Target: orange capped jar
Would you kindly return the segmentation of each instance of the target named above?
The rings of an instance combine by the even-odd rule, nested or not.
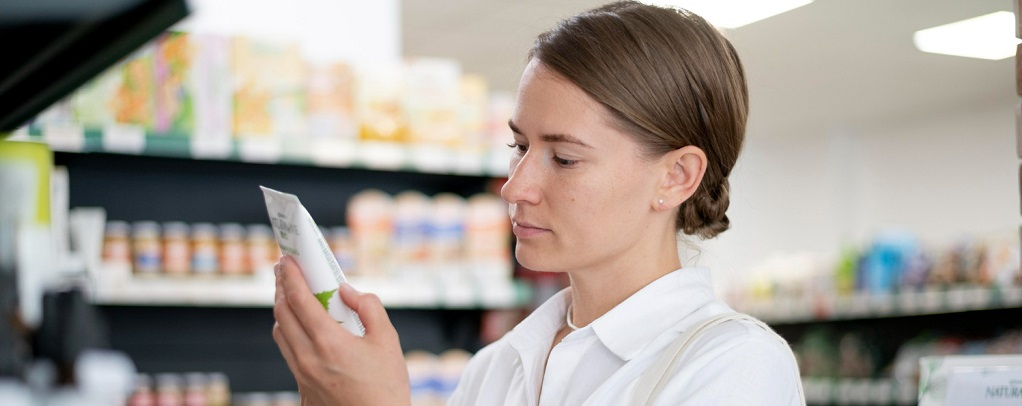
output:
[[[272,229],[270,226],[263,224],[252,224],[247,227],[247,238],[246,240],[249,270],[252,273],[262,272],[270,270],[280,257],[279,249],[275,241]]]
[[[121,266],[131,266],[132,260],[132,252],[131,243],[129,238],[130,230],[128,223],[121,221],[111,221],[106,224],[104,236],[104,241],[102,255],[103,262],[107,264]]]
[[[189,235],[189,229],[188,225],[182,222],[168,222],[163,225],[163,270],[166,274],[180,276],[188,274],[191,270],[191,245]]]
[[[246,263],[245,246],[245,228],[239,224],[233,223],[227,223],[220,226],[220,271],[226,275],[238,275],[247,274],[249,268]]]
[[[156,222],[148,221],[141,221],[133,224],[132,233],[133,266],[135,275],[156,275],[161,271],[162,265],[161,254],[162,248],[160,242],[160,227]]]
[[[197,275],[213,275],[218,272],[219,268],[217,228],[213,224],[207,223],[197,223],[192,226],[191,234],[192,246],[192,272]]]

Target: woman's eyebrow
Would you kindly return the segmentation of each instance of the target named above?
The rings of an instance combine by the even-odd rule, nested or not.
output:
[[[569,143],[579,145],[588,148],[594,148],[575,137],[568,134],[543,134],[539,138],[545,142],[556,143]],[[524,135],[520,129],[509,119],[508,124],[513,133],[520,135]]]

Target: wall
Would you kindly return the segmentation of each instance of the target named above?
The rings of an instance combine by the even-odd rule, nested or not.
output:
[[[733,228],[714,240],[695,242],[699,252],[686,263],[712,267],[718,286],[727,287],[746,277],[749,270],[779,254],[807,251],[826,258],[847,245],[861,246],[882,230],[897,228],[911,230],[925,242],[937,245],[948,244],[962,236],[1017,233],[1020,213],[1018,167],[1014,135],[1014,103],[1005,102],[907,119],[897,122],[824,131],[824,136],[766,139],[750,134],[743,155],[732,175],[732,202],[729,213]],[[693,249],[682,247],[683,255],[693,256]]]

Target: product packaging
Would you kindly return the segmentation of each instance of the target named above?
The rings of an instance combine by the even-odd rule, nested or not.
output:
[[[948,356],[928,356],[920,358],[919,406],[956,405],[986,405],[997,406],[1018,405],[1022,400],[1022,355],[952,355]]]
[[[192,136],[192,144],[193,152],[201,156],[212,154],[227,154],[230,149],[232,126],[233,92],[231,70],[231,41],[228,37],[212,34],[190,34],[190,38],[194,39],[193,46],[194,58],[192,62],[189,77],[194,106],[194,132]]]
[[[394,206],[393,198],[380,190],[368,189],[355,194],[348,202],[347,215],[347,223],[350,228],[355,250],[356,267],[358,274],[371,277],[385,277],[389,272],[391,260],[388,255],[393,238]]]
[[[154,97],[154,121],[153,128],[157,133],[166,135],[187,136],[194,132],[194,107],[192,90],[189,85],[191,81],[190,76],[194,59],[194,42],[188,34],[180,32],[169,32],[160,37],[156,42],[156,49],[154,53],[155,92]]]
[[[190,230],[187,224],[180,222],[169,222],[164,224],[163,229],[163,269],[166,274],[177,275],[182,275],[190,273],[191,269],[191,246],[189,238],[189,234]]]
[[[141,49],[131,56],[122,66],[122,79],[114,97],[111,101],[112,108],[115,113],[115,120],[120,123],[137,125],[150,130],[153,126],[155,88],[154,90],[154,48],[150,46]]]
[[[133,224],[132,231],[132,245],[134,257],[134,271],[136,275],[155,275],[161,272],[161,264],[160,229],[157,223],[150,221],[141,221]]]
[[[459,120],[461,68],[457,61],[438,58],[415,58],[404,61],[404,78],[405,88],[403,104],[408,122],[409,141],[414,144],[428,144],[449,147],[458,145],[462,139]]]
[[[232,40],[231,53],[232,61],[231,65],[234,84],[233,111],[233,132],[236,137],[245,138],[267,138],[274,135],[274,124],[272,120],[273,85],[274,81],[273,76],[279,65],[281,50],[280,44],[273,44],[244,37],[237,37]]]
[[[401,96],[403,92],[403,80],[400,67],[381,65],[359,69],[356,97],[356,109],[359,121],[359,138],[364,141],[405,142],[407,137],[408,128]]]
[[[251,274],[247,259],[245,253],[245,230],[242,225],[235,223],[226,223],[219,226],[220,236],[220,271],[226,275],[238,275]]]
[[[215,275],[220,269],[218,240],[217,235],[218,231],[215,225],[208,223],[198,223],[191,226],[192,244],[192,272],[197,275]]]
[[[355,113],[355,72],[350,65],[342,63],[310,65],[307,86],[307,101],[309,133],[313,138],[342,139],[350,140],[356,138],[357,128]]]
[[[295,195],[280,192],[261,186],[263,192],[270,220],[278,245],[283,253],[292,257],[301,268],[310,289],[330,315],[351,333],[360,336],[365,335],[365,329],[357,314],[343,303],[339,297],[338,288],[340,284],[348,283],[328,244],[311,216]]]

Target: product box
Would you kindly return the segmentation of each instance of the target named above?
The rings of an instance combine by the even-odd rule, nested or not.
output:
[[[356,110],[359,120],[359,138],[363,141],[406,142],[408,130],[402,101],[403,79],[400,66],[386,65],[378,66],[361,66],[358,71],[357,102]]]
[[[278,137],[291,138],[307,138],[309,133],[307,107],[307,88],[308,78],[307,63],[302,57],[300,47],[296,44],[286,44],[282,50],[277,69],[273,72],[272,95],[270,110],[275,132]]]
[[[487,139],[487,120],[489,95],[487,81],[481,75],[463,75],[460,82],[459,127],[461,140],[457,149],[455,171],[465,173],[480,173],[483,169],[483,160],[488,148]]]
[[[406,61],[404,66],[405,84],[404,105],[408,121],[409,141],[416,144],[429,144],[450,147],[457,146],[463,138],[460,132],[461,67],[455,60],[435,58],[414,58]]]
[[[304,102],[305,92],[305,68],[297,45],[243,37],[237,37],[232,40],[232,71],[234,79],[234,110],[233,119],[235,136],[242,138],[265,138],[304,135],[306,131]]]
[[[920,361],[921,372],[919,390],[919,406],[1005,406],[1022,404],[1022,355],[964,355],[962,356],[935,356],[923,357]]]
[[[509,92],[492,92],[488,98],[487,108],[486,141],[489,156],[485,170],[491,173],[501,175],[506,175],[509,167],[509,163],[512,156],[512,150],[506,146],[513,140],[513,134],[508,125],[515,107],[515,96]]]
[[[487,117],[489,97],[487,81],[480,75],[464,75],[460,82],[460,96],[459,125],[463,137],[461,144],[471,149],[482,148],[486,142],[487,126]]]
[[[155,46],[148,45],[128,57],[123,61],[111,67],[88,82],[67,99],[71,114],[70,119],[86,129],[97,130],[116,124],[136,125],[148,129],[152,129],[155,107],[155,79],[154,62]],[[43,114],[37,121],[53,121]]]
[[[70,98],[74,120],[86,129],[98,130],[108,125],[116,123],[115,111],[117,94],[123,83],[123,64],[119,63],[101,73],[77,90]]]
[[[357,130],[357,123],[355,113],[355,72],[350,65],[343,63],[311,64],[308,69],[307,86],[307,100],[309,135],[317,139],[355,139]]]
[[[189,77],[192,99],[194,107],[194,131],[192,137],[193,153],[199,156],[214,155],[225,155],[229,152],[232,130],[233,89],[231,71],[231,40],[224,36],[212,34],[191,34],[194,56]]]
[[[192,65],[195,58],[194,42],[187,33],[170,31],[157,39],[153,62],[155,77],[154,112],[153,131],[159,134],[171,134],[181,136],[189,136],[194,131],[195,117],[193,95],[189,77],[192,72]]]
[[[134,54],[121,65],[121,80],[115,93],[108,104],[113,111],[116,123],[136,125],[148,130],[153,128],[155,105],[154,46],[147,46]]]

